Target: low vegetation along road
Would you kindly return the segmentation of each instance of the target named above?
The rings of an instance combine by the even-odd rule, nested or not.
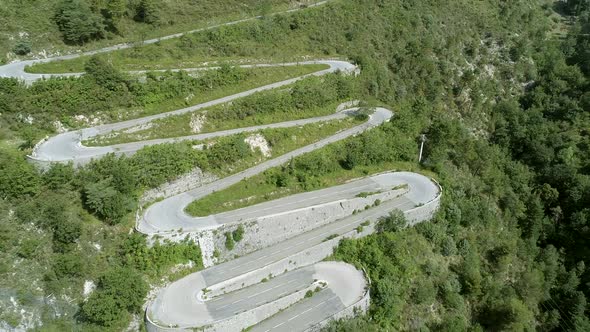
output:
[[[146,313],[148,331],[166,331],[178,329],[202,328],[206,330],[237,331],[250,327],[254,331],[301,331],[322,326],[328,319],[352,313],[352,307],[366,308],[369,298],[367,282],[361,272],[346,263],[322,262],[341,238],[363,236],[372,232],[377,219],[396,209],[403,211],[412,223],[428,219],[437,208],[442,189],[430,179],[418,174],[406,172],[386,173],[313,192],[299,194],[229,212],[203,217],[192,217],[185,213],[185,208],[191,202],[276,166],[283,164],[292,158],[362,132],[390,120],[392,112],[383,108],[376,108],[364,123],[217,181],[155,203],[138,215],[137,230],[147,235],[167,238],[191,236],[202,243],[205,236],[234,227],[245,227],[244,241],[252,241],[249,251],[244,248],[243,255],[190,275],[165,287],[148,306]],[[346,73],[356,72],[357,68],[347,61],[308,61],[301,64],[327,64],[329,68],[315,73],[267,85],[176,111],[64,133],[44,140],[35,147],[31,160],[44,166],[52,162],[71,162],[82,164],[109,153],[130,154],[147,145],[183,140],[197,140],[269,128],[296,126],[344,117],[357,109],[353,108],[327,116],[176,138],[145,141],[102,147],[85,147],[81,142],[95,136],[143,124],[168,116],[191,112],[230,101],[261,91],[285,86],[310,75],[322,75],[338,71]],[[24,69],[31,61],[0,66],[0,76],[19,77],[29,82],[39,79],[44,75],[24,73]],[[111,51],[130,46],[119,45],[90,53]],[[281,229],[280,221],[293,220],[293,224]],[[209,261],[212,249],[202,248]],[[256,230],[248,228],[257,223]]]

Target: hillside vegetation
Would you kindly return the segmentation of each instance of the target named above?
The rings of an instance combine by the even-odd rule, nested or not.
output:
[[[15,0],[3,0],[0,9],[0,15],[3,19],[0,25],[0,63],[18,58],[29,57],[42,58],[49,55],[55,55],[81,50],[89,50],[108,45],[126,42],[136,43],[144,40],[244,18],[262,15],[297,7],[297,3],[286,0],[229,0],[225,1],[201,0],[197,2],[190,0],[160,1],[150,0],[32,0],[27,1]]]
[[[271,170],[240,185],[262,197],[265,193],[310,190],[346,179],[390,169],[418,169],[435,174],[444,189],[442,206],[433,221],[405,230],[397,213],[379,222],[381,232],[363,239],[342,241],[333,257],[365,268],[371,280],[371,307],[366,315],[332,324],[328,331],[382,331],[405,330],[469,331],[498,330],[590,331],[587,300],[590,295],[589,245],[590,217],[590,77],[590,16],[587,2],[571,0],[555,8],[553,2],[524,1],[415,1],[341,0],[317,8],[226,27],[144,47],[94,57],[108,75],[134,63],[141,66],[167,63],[244,58],[251,61],[278,60],[311,56],[352,58],[362,69],[354,84],[354,94],[374,105],[385,105],[397,113],[391,122],[357,136],[294,159],[289,165]],[[244,143],[243,137],[228,137],[206,151],[195,150],[188,144],[160,145],[143,149],[131,158],[107,157],[78,170],[58,164],[42,175],[22,158],[41,133],[51,132],[50,123],[61,118],[69,102],[59,98],[38,98],[39,89],[55,97],[72,88],[75,101],[93,100],[84,111],[88,116],[109,110],[121,100],[110,97],[129,88],[125,82],[105,80],[91,73],[79,79],[50,79],[26,88],[14,79],[0,78],[0,140],[0,295],[0,326],[41,326],[40,330],[124,330],[132,319],[140,320],[139,307],[149,287],[201,268],[199,248],[188,243],[147,246],[142,235],[129,234],[138,194],[199,166],[222,175],[241,169],[238,160],[260,160]],[[554,37],[556,11],[572,18],[563,40]],[[420,134],[427,136],[423,163],[416,163]],[[237,197],[236,191],[210,201],[220,205]],[[300,103],[319,100],[321,95],[311,93],[298,96]],[[84,301],[85,281],[92,281],[97,289]],[[58,66],[84,67],[91,59],[82,59]],[[184,81],[181,74],[170,77],[170,87]],[[34,314],[31,323],[19,314],[21,309]],[[29,115],[46,108],[41,117]],[[138,280],[132,286],[122,280]]]

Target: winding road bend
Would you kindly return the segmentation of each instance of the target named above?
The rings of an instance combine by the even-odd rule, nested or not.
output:
[[[283,164],[292,158],[360,133],[390,120],[393,112],[377,107],[366,122],[232,175],[152,204],[138,216],[136,230],[149,236],[177,241],[188,236],[199,242],[207,268],[174,282],[159,292],[156,298],[147,304],[146,317],[148,332],[199,329],[214,331],[240,331],[249,327],[253,331],[295,331],[316,330],[330,320],[355,314],[354,308],[366,309],[369,302],[368,284],[362,272],[347,264],[339,262],[323,262],[340,240],[368,235],[374,231],[375,221],[396,209],[403,211],[411,224],[429,219],[438,207],[442,190],[436,182],[422,175],[408,172],[387,172],[321,190],[298,194],[236,210],[203,217],[192,217],[185,213],[185,208],[191,202],[276,166]],[[168,116],[192,112],[247,96],[257,92],[285,86],[312,75],[319,76],[334,72],[355,73],[359,70],[349,62],[332,60],[303,61],[297,64],[327,64],[328,69],[264,86],[171,112],[59,134],[39,142],[29,159],[42,167],[54,162],[74,162],[77,166],[110,153],[131,154],[145,146],[182,140],[197,140],[269,128],[288,127],[341,118],[358,109],[354,108],[337,112],[333,115],[168,139],[153,140],[100,147],[85,147],[82,142],[92,137],[143,124]],[[62,60],[132,47],[132,44],[122,44],[90,52],[47,59],[24,61],[0,66],[0,77],[17,77],[28,83],[50,76],[78,76],[82,73],[44,75],[25,73],[25,67],[35,63]],[[246,230],[239,248],[240,256],[217,246],[225,231],[234,230],[240,225]],[[211,265],[215,249],[222,249],[225,263]],[[176,34],[144,42],[150,44],[160,40],[179,37],[184,34]],[[254,19],[250,18],[221,25],[236,24]],[[298,63],[258,65],[261,66],[294,65]],[[219,25],[187,32],[212,29]]]

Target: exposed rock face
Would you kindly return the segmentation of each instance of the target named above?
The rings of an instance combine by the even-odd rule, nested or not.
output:
[[[196,134],[201,132],[205,123],[206,119],[206,115],[204,113],[200,113],[198,114],[192,114],[191,119],[189,125],[192,133]]]
[[[265,138],[264,136],[259,133],[255,134],[247,137],[244,141],[246,143],[250,146],[251,150],[254,151],[257,149],[259,149],[263,156],[266,157],[270,157],[271,155],[271,149],[268,142]]]

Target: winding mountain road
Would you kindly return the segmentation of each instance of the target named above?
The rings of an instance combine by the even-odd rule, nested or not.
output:
[[[258,92],[274,89],[292,84],[307,77],[324,75],[337,72],[348,74],[354,73],[358,68],[349,62],[332,60],[319,60],[298,63],[302,65],[311,64],[327,64],[329,68],[312,73],[270,84],[196,105],[172,111],[135,119],[92,127],[60,134],[52,137],[38,144],[29,158],[40,164],[55,162],[73,162],[77,165],[87,163],[92,159],[101,157],[109,153],[122,154],[131,154],[145,146],[170,142],[177,142],[183,140],[197,140],[269,128],[280,128],[303,125],[309,123],[332,120],[346,116],[347,112],[342,111],[329,116],[312,118],[258,126],[223,131],[182,137],[135,142],[101,147],[87,147],[82,145],[82,141],[115,131],[133,127],[170,116],[193,112],[248,96]],[[377,111],[371,118],[369,122],[375,125],[382,122],[392,115],[387,111]],[[286,63],[287,64],[272,64],[276,66],[288,66],[297,65],[297,63]]]
[[[372,233],[375,221],[395,209],[403,211],[412,223],[427,220],[437,208],[442,191],[438,184],[423,175],[407,172],[391,172],[352,181],[345,184],[311,192],[294,195],[241,209],[204,217],[192,217],[185,213],[186,206],[191,202],[276,166],[283,164],[292,158],[360,133],[390,120],[392,112],[383,108],[376,108],[365,123],[359,125],[259,164],[238,173],[155,203],[138,215],[136,230],[147,235],[167,238],[187,236],[200,239],[226,227],[255,222],[263,218],[280,218],[284,215],[313,214],[323,210],[336,207],[340,214],[317,215],[308,228],[271,232],[271,241],[265,246],[183,278],[166,287],[146,306],[147,331],[168,331],[198,328],[215,331],[238,331],[250,327],[252,331],[302,331],[320,326],[329,319],[344,312],[352,313],[351,308],[355,306],[366,307],[369,296],[367,283],[363,274],[350,265],[336,262],[322,262],[342,238],[363,236]],[[310,64],[325,64],[330,67],[324,70],[260,87],[193,106],[161,114],[64,133],[44,140],[35,147],[30,160],[42,166],[55,162],[74,162],[77,166],[109,153],[131,154],[145,146],[182,140],[198,140],[269,128],[289,127],[341,118],[357,110],[353,108],[326,116],[175,138],[137,142],[101,147],[85,147],[81,141],[97,136],[147,123],[168,116],[192,112],[247,96],[257,92],[285,86],[312,75],[318,76],[333,72],[354,73],[359,70],[352,64],[344,61],[318,60],[298,63],[272,64],[259,66]],[[123,44],[85,53],[48,59],[24,61],[0,66],[0,76],[20,78],[28,83],[50,76],[78,76],[82,73],[56,74],[31,74],[24,71],[26,66],[36,63],[67,59],[128,48],[132,44]],[[350,214],[344,207],[362,203],[367,194],[376,203]],[[149,44],[160,40],[179,37],[184,34],[176,34],[143,42]],[[221,25],[236,24],[254,19],[250,18]],[[189,33],[218,27],[218,25],[188,32]]]

